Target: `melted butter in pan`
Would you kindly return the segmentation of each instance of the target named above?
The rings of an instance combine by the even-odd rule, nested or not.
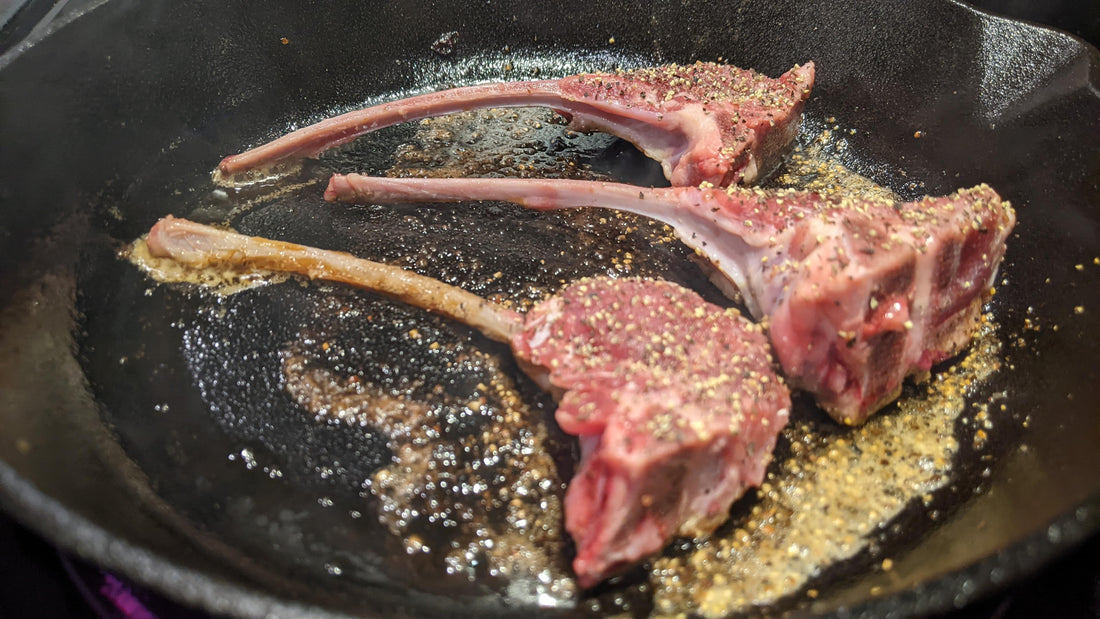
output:
[[[771,604],[798,591],[824,569],[868,549],[875,532],[914,501],[931,501],[931,494],[948,483],[959,444],[955,437],[956,422],[965,409],[967,392],[999,368],[1001,344],[988,314],[963,360],[933,376],[919,394],[900,399],[897,408],[871,418],[863,427],[837,432],[815,427],[816,423],[793,423],[783,432],[791,447],[789,456],[773,465],[747,516],[729,523],[721,532],[684,553],[655,561],[650,577],[658,612],[676,614],[691,611],[707,617],[718,617]]]
[[[382,432],[393,455],[391,463],[374,472],[363,485],[379,501],[378,520],[390,533],[403,539],[406,554],[433,554],[446,565],[446,573],[474,579],[479,573],[536,584],[535,596],[566,600],[575,594],[574,584],[565,567],[561,504],[564,487],[551,454],[545,421],[525,404],[513,383],[493,357],[472,349],[458,354],[455,361],[493,379],[490,384],[479,383],[469,400],[457,403],[442,385],[414,385],[409,388],[384,390],[355,374],[348,375],[332,369],[342,365],[336,346],[308,337],[305,342],[294,342],[281,352],[286,389],[296,403],[321,422],[370,426]],[[435,340],[426,346],[437,351],[443,344]],[[414,330],[409,336],[420,340],[421,334]],[[475,416],[475,423],[461,421]]]
[[[169,258],[162,258],[151,255],[145,239],[141,237],[122,251],[122,257],[128,260],[156,281],[167,283],[184,283],[197,285],[224,294],[232,294],[257,286],[286,281],[290,277],[286,274],[246,268],[239,269],[224,265],[220,265],[199,269],[181,264]]]
[[[782,167],[768,184],[777,187],[786,187],[818,192],[824,194],[842,194],[875,200],[897,200],[898,196],[893,191],[850,169],[828,155],[829,150],[836,147],[838,140],[833,130],[827,129],[806,144],[797,144],[786,159]]]
[[[185,286],[187,307],[199,308],[182,326],[186,362],[214,422],[234,440],[275,460],[281,473],[276,483],[291,485],[297,494],[317,492],[355,510],[345,524],[353,532],[330,552],[325,544],[310,543],[320,562],[333,562],[329,554],[344,551],[384,557],[394,579],[433,592],[454,590],[461,583],[476,581],[478,588],[507,592],[510,599],[560,606],[575,598],[561,516],[562,497],[573,451],[546,411],[550,400],[517,373],[505,348],[487,343],[458,324],[347,286],[294,280],[225,295]],[[343,578],[365,578],[343,558]]]
[[[280,350],[285,389],[300,409],[322,423],[368,426],[382,432],[393,459],[366,479],[365,494],[379,501],[378,520],[410,552],[442,561],[447,573],[470,578],[486,574],[541,580],[559,600],[574,594],[568,575],[561,521],[561,482],[545,444],[548,415],[528,408],[497,361],[469,350],[464,358],[488,378],[473,393],[479,400],[463,402],[414,375],[401,387],[352,372],[315,338],[303,336]],[[966,407],[965,394],[998,368],[1000,344],[988,316],[965,356],[860,428],[840,428],[809,406],[800,411],[784,435],[790,451],[776,456],[764,487],[738,504],[733,519],[709,539],[671,550],[653,562],[636,593],[651,600],[656,614],[720,616],[782,602],[816,581],[823,571],[868,549],[878,531],[908,506],[924,502],[951,480],[958,447],[955,424]],[[597,274],[650,276],[674,280],[721,300],[670,228],[642,217],[596,209],[537,213],[504,203],[416,206],[323,204],[317,186],[304,184],[301,191],[285,192],[237,211],[233,226],[242,232],[339,250],[409,268],[518,309],[525,309],[576,278]],[[394,176],[494,176],[611,179],[645,185],[664,184],[662,179],[636,177],[632,148],[605,136],[576,136],[548,110],[479,110],[419,122],[383,166],[372,135],[322,157],[310,171],[321,182],[331,171],[357,171]],[[836,128],[811,129],[767,185],[895,199],[895,193],[840,163],[844,142]],[[227,274],[181,275],[141,257],[137,246],[132,254],[152,275],[168,280],[220,285],[224,291],[266,279],[269,275]],[[591,601],[593,611],[626,611],[624,587],[612,587]],[[447,418],[477,409],[483,424],[473,431],[448,430]]]

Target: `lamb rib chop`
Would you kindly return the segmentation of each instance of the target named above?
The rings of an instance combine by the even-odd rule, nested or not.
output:
[[[311,157],[374,130],[403,122],[478,108],[548,106],[571,119],[571,128],[581,131],[604,131],[630,141],[647,155],[660,162],[669,181],[676,186],[696,185],[705,181],[720,186],[736,183],[751,183],[778,164],[782,153],[798,132],[802,109],[814,82],[814,63],[794,68],[776,79],[732,66],[701,62],[686,66],[672,65],[611,73],[582,74],[555,80],[497,83],[459,88],[416,96],[347,113],[298,130],[249,151],[223,159],[216,173],[216,178],[269,167],[281,161]]]
[[[992,283],[1016,218],[1013,209],[985,184],[947,196],[904,203],[883,199],[828,196],[793,190],[690,188],[645,189],[630,185],[586,181],[507,179],[392,179],[356,175],[334,175],[324,196],[331,201],[415,201],[508,200],[537,210],[589,206],[620,209],[660,220],[674,227],[682,240],[708,259],[740,291],[752,315],[767,322],[773,347],[791,383],[814,394],[819,404],[838,421],[856,425],[898,396],[904,379],[954,355],[968,343],[979,315],[981,299]]]
[[[767,341],[761,330],[734,309],[723,310],[676,284],[656,280],[593,278],[578,280],[522,315],[436,280],[346,254],[242,235],[170,217],[158,221],[146,239],[151,254],[196,267],[241,267],[290,272],[374,290],[470,324],[492,338],[510,343],[523,369],[558,396],[557,421],[566,432],[579,437],[582,457],[565,499],[565,525],[578,546],[574,566],[580,586],[588,587],[660,549],[674,535],[704,536],[727,518],[730,505],[749,487],[760,483],[790,406],[789,392],[773,370]]]

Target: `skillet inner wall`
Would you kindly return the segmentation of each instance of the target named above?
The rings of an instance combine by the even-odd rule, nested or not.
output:
[[[4,290],[37,277],[48,265],[22,261],[30,245],[69,213],[90,208],[95,214],[88,239],[90,254],[103,256],[102,230],[121,242],[144,232],[154,220],[187,200],[218,158],[320,111],[349,106],[369,95],[470,77],[450,74],[454,66],[427,49],[443,30],[460,30],[460,48],[499,50],[502,61],[512,56],[502,49],[563,49],[562,58],[577,57],[568,50],[600,48],[614,35],[615,49],[667,61],[722,57],[775,74],[809,57],[821,61],[822,75],[813,104],[861,130],[854,143],[875,177],[904,192],[899,169],[925,183],[908,191],[942,191],[987,179],[1013,199],[1013,191],[1028,201],[1040,202],[1040,194],[1014,179],[1025,153],[997,150],[999,135],[968,111],[950,127],[951,140],[927,140],[898,158],[896,150],[917,129],[940,119],[923,115],[980,109],[980,89],[963,90],[958,100],[945,98],[945,88],[970,83],[991,68],[974,62],[981,54],[963,43],[978,40],[973,20],[955,8],[928,15],[929,3],[905,18],[881,8],[776,3],[717,15],[706,7],[653,8],[649,15],[611,3],[576,10],[600,19],[560,20],[560,12],[518,4],[464,5],[436,4],[415,14],[393,4],[366,15],[357,2],[340,5],[321,15],[293,3],[255,8],[116,2],[67,27],[65,46],[45,43],[3,71],[2,165],[5,226],[2,249]],[[1071,262],[1083,260],[1096,243],[1087,226],[1071,226],[1070,221],[1096,221],[1080,198],[1081,178],[1056,176],[1059,165],[1076,170],[1071,155],[1050,151],[1039,165],[1046,190],[1064,198],[1049,221],[1021,213],[1021,235],[1055,229],[1057,242],[1041,234],[1016,243],[1039,256],[1056,249]],[[1095,382],[1095,364],[1072,354],[1063,373],[1025,357],[1018,362],[1043,381],[1039,386],[1065,392]],[[1017,292],[1038,308],[1063,317],[1073,306],[1069,300],[1045,298],[1038,293],[1044,267],[1011,266],[1028,262],[1010,245],[1010,264]],[[1016,119],[1033,131],[1032,148],[1047,144],[1043,124],[1072,122],[1075,108],[1060,109],[1058,101]],[[1049,358],[1095,331],[1095,319],[1087,316],[1055,336],[1041,335],[1038,346]],[[1051,475],[1064,481],[1077,499],[1096,487],[1095,478],[1080,474],[1081,456],[1061,459]],[[1060,432],[1093,424],[1087,393],[1064,406]],[[891,40],[928,40],[944,52],[933,67],[918,46],[886,45]],[[1008,320],[1023,323],[1024,309],[1004,300]],[[866,26],[878,24],[883,49],[867,41]],[[590,54],[584,68],[614,61],[615,55]],[[1041,412],[1045,405],[1032,393],[1022,402],[1028,411]],[[828,34],[813,30],[827,14],[838,23]],[[1065,132],[1059,151],[1074,154],[1073,133]],[[502,75],[496,63],[477,69],[490,78]],[[1067,454],[1083,454],[1070,435]],[[950,178],[942,170],[960,170],[961,178]],[[133,308],[118,308],[121,323]],[[981,144],[961,152],[956,143]],[[1055,283],[1073,283],[1063,273]]]

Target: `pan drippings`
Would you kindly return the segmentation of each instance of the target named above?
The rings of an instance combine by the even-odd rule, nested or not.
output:
[[[476,110],[420,121],[412,141],[402,145],[396,151],[394,165],[385,173],[390,177],[441,177],[498,176],[529,178],[567,178],[611,180],[610,176],[593,169],[592,160],[616,148],[618,140],[605,134],[581,134],[564,130],[566,121],[546,108],[513,108]]]
[[[469,332],[425,313],[344,286],[308,285],[293,281],[224,295],[193,288],[191,296],[200,309],[183,331],[186,358],[215,423],[246,447],[240,451],[247,467],[259,470],[277,461],[279,484],[290,484],[333,512],[329,518],[372,539],[367,547],[331,548],[328,541],[306,543],[318,564],[335,567],[328,573],[357,581],[371,576],[347,554],[395,551],[424,578],[426,588],[455,589],[454,582],[474,582],[489,590],[508,590],[508,596],[551,606],[562,605],[576,595],[566,569],[565,537],[561,529],[561,497],[571,451],[545,413],[547,399],[528,384],[516,384],[509,356],[473,339]],[[342,521],[334,505],[348,512]]]
[[[829,566],[866,550],[878,529],[916,501],[931,501],[931,494],[951,481],[953,456],[960,450],[955,435],[956,422],[966,408],[966,394],[998,368],[1001,345],[988,314],[964,359],[940,373],[916,394],[899,400],[896,411],[878,416],[852,431],[838,433],[823,425],[818,417],[792,421],[784,433],[791,447],[789,457],[776,461],[747,516],[687,552],[655,561],[650,576],[656,608],[660,614],[679,614],[689,609],[706,617],[720,617],[773,603],[793,594]]]
[[[288,315],[277,342],[266,353],[279,398],[289,398],[293,413],[332,433],[365,434],[387,450],[374,466],[343,470],[374,510],[376,520],[420,571],[478,582],[513,581],[508,594],[554,606],[576,604],[578,594],[566,568],[570,550],[561,527],[561,499],[571,456],[547,413],[514,378],[519,374],[500,356],[446,330],[429,316],[343,287],[292,281],[259,293],[266,299],[253,308],[307,298],[313,322]],[[866,552],[885,523],[942,487],[954,475],[955,423],[965,407],[967,390],[996,370],[999,344],[989,321],[965,358],[859,429],[839,428],[807,403],[795,407],[783,444],[760,492],[735,504],[734,518],[709,539],[677,547],[629,577],[634,584],[605,587],[584,606],[598,612],[651,610],[664,616],[691,612],[713,617],[772,604],[798,604],[792,596],[837,563]],[[598,274],[654,276],[686,284],[713,301],[722,298],[668,227],[641,217],[592,208],[540,214],[507,204],[356,206],[322,203],[318,186],[307,180],[294,192],[273,188],[270,201],[255,198],[228,223],[243,233],[349,252],[425,274],[521,311],[577,278]],[[324,180],[329,173],[359,170],[393,176],[502,176],[613,179],[644,184],[618,166],[637,157],[608,137],[570,135],[552,113],[541,109],[473,111],[418,123],[411,132],[367,137],[305,165],[303,173]],[[810,132],[768,185],[886,197],[894,193],[842,164],[840,131],[808,118]],[[257,410],[241,398],[207,391],[213,411],[230,430],[265,420],[243,421]],[[193,346],[210,345],[225,333],[211,321],[190,336]],[[200,377],[227,371],[210,362],[192,366]],[[407,138],[399,148],[385,143],[396,134]],[[262,434],[237,433],[243,439],[265,441]],[[385,166],[378,148],[396,153]],[[364,304],[347,300],[359,294],[372,299]],[[302,453],[298,461],[315,464],[318,459]],[[233,273],[233,284],[249,277]]]
[[[564,486],[552,457],[544,419],[527,405],[494,357],[475,350],[452,351],[453,362],[469,374],[485,377],[460,403],[442,384],[386,391],[358,374],[347,376],[333,368],[347,367],[343,352],[322,338],[308,337],[289,345],[281,354],[286,389],[295,402],[319,421],[373,427],[385,435],[393,460],[366,479],[362,485],[379,503],[378,518],[391,534],[402,538],[406,554],[435,554],[446,566],[446,573],[474,579],[480,573],[532,584],[532,596],[547,599],[570,599],[576,592],[564,566],[561,498]],[[427,344],[427,350],[443,353],[439,340]],[[412,329],[406,334],[414,340],[425,336]],[[411,392],[427,392],[428,398],[414,396]]]
[[[251,270],[237,270],[219,265],[204,269],[185,267],[172,260],[152,256],[144,239],[139,239],[122,252],[122,256],[144,271],[152,279],[162,282],[176,282],[194,284],[217,290],[223,294],[231,294],[256,286],[286,281],[289,277],[284,274]]]

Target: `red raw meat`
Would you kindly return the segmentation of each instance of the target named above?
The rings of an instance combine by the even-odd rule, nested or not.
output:
[[[158,221],[146,239],[151,254],[196,267],[243,267],[288,272],[361,286],[471,324],[492,338],[510,343],[522,367],[558,397],[557,421],[566,432],[579,437],[583,456],[564,500],[566,527],[576,542],[575,572],[582,587],[590,586],[661,549],[674,535],[703,536],[727,519],[730,506],[749,487],[760,483],[790,406],[789,392],[772,368],[772,360],[763,331],[734,309],[721,309],[679,285],[657,280],[593,278],[576,281],[522,315],[430,278],[341,253],[242,235],[170,217]]]
[[[614,208],[654,218],[673,226],[682,240],[708,259],[740,292],[751,313],[768,324],[771,340],[786,376],[793,384],[814,394],[818,403],[838,421],[856,425],[896,398],[907,375],[922,372],[959,352],[969,341],[980,312],[980,299],[992,284],[1016,218],[1013,209],[985,184],[950,195],[905,203],[884,199],[827,196],[803,191],[689,187],[652,189],[613,183],[565,180],[496,179],[389,179],[352,174],[333,176],[325,196],[327,200],[369,201],[411,201],[508,200],[537,210],[588,206]]]
[[[223,159],[217,173],[223,176],[269,167],[281,161],[310,157],[369,132],[399,123],[477,108],[549,106],[571,119],[571,128],[581,131],[604,131],[629,141],[662,165],[666,177],[674,186],[689,186],[707,182],[720,186],[735,183],[750,184],[778,164],[784,150],[798,133],[802,108],[811,90],[815,76],[813,63],[795,67],[777,79],[728,65],[698,62],[692,65],[671,65],[610,73],[581,74],[556,80],[496,83],[459,88],[406,98],[337,116],[293,132],[246,152]]]

